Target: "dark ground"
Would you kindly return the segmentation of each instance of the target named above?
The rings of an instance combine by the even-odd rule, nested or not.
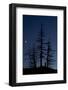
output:
[[[41,68],[29,68],[23,69],[23,75],[27,75],[34,74],[48,74],[51,73],[49,74],[53,73],[57,73],[57,70],[49,68],[43,67]]]

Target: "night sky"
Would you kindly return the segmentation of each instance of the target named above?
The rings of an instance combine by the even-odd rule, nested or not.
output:
[[[51,46],[53,50],[56,50],[54,55],[53,59],[55,59],[55,63],[54,61],[52,66],[51,64],[51,68],[57,69],[57,16],[38,16],[34,15],[36,16],[30,15],[24,15],[22,16],[23,20],[23,38],[24,36],[23,43],[23,64],[24,68],[30,68],[30,62],[29,58],[27,54],[29,49],[34,45],[35,45],[36,39],[37,41],[38,33],[39,33],[41,28],[41,23],[42,25],[42,29],[44,32],[45,36],[45,40],[47,43],[48,39],[51,43]],[[38,67],[39,66],[39,62],[37,62]],[[43,61],[43,66],[44,64],[44,59]]]

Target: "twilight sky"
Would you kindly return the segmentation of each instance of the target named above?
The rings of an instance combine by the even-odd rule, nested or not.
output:
[[[56,69],[57,67],[57,18],[56,16],[40,16],[26,15],[21,16],[23,17],[23,38],[24,36],[23,45],[24,45],[23,50],[23,64],[24,68],[30,68],[30,62],[29,58],[27,54],[29,49],[31,49],[31,46],[32,48],[35,44],[38,37],[38,32],[39,34],[41,27],[41,23],[42,25],[42,30],[44,31],[45,37],[45,42],[47,42],[49,40],[51,42],[51,46],[53,50],[56,50],[54,55],[53,59],[55,59],[56,61],[52,63],[54,64],[51,65],[51,69],[52,68]],[[37,66],[39,66],[39,62],[37,62]],[[43,61],[43,66],[44,64],[44,59]]]

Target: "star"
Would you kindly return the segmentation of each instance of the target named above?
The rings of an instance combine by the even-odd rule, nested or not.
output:
[[[25,43],[27,43],[27,40],[25,40]]]

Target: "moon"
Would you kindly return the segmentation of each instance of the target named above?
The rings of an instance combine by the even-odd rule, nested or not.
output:
[[[25,40],[25,43],[27,43],[27,40]]]

